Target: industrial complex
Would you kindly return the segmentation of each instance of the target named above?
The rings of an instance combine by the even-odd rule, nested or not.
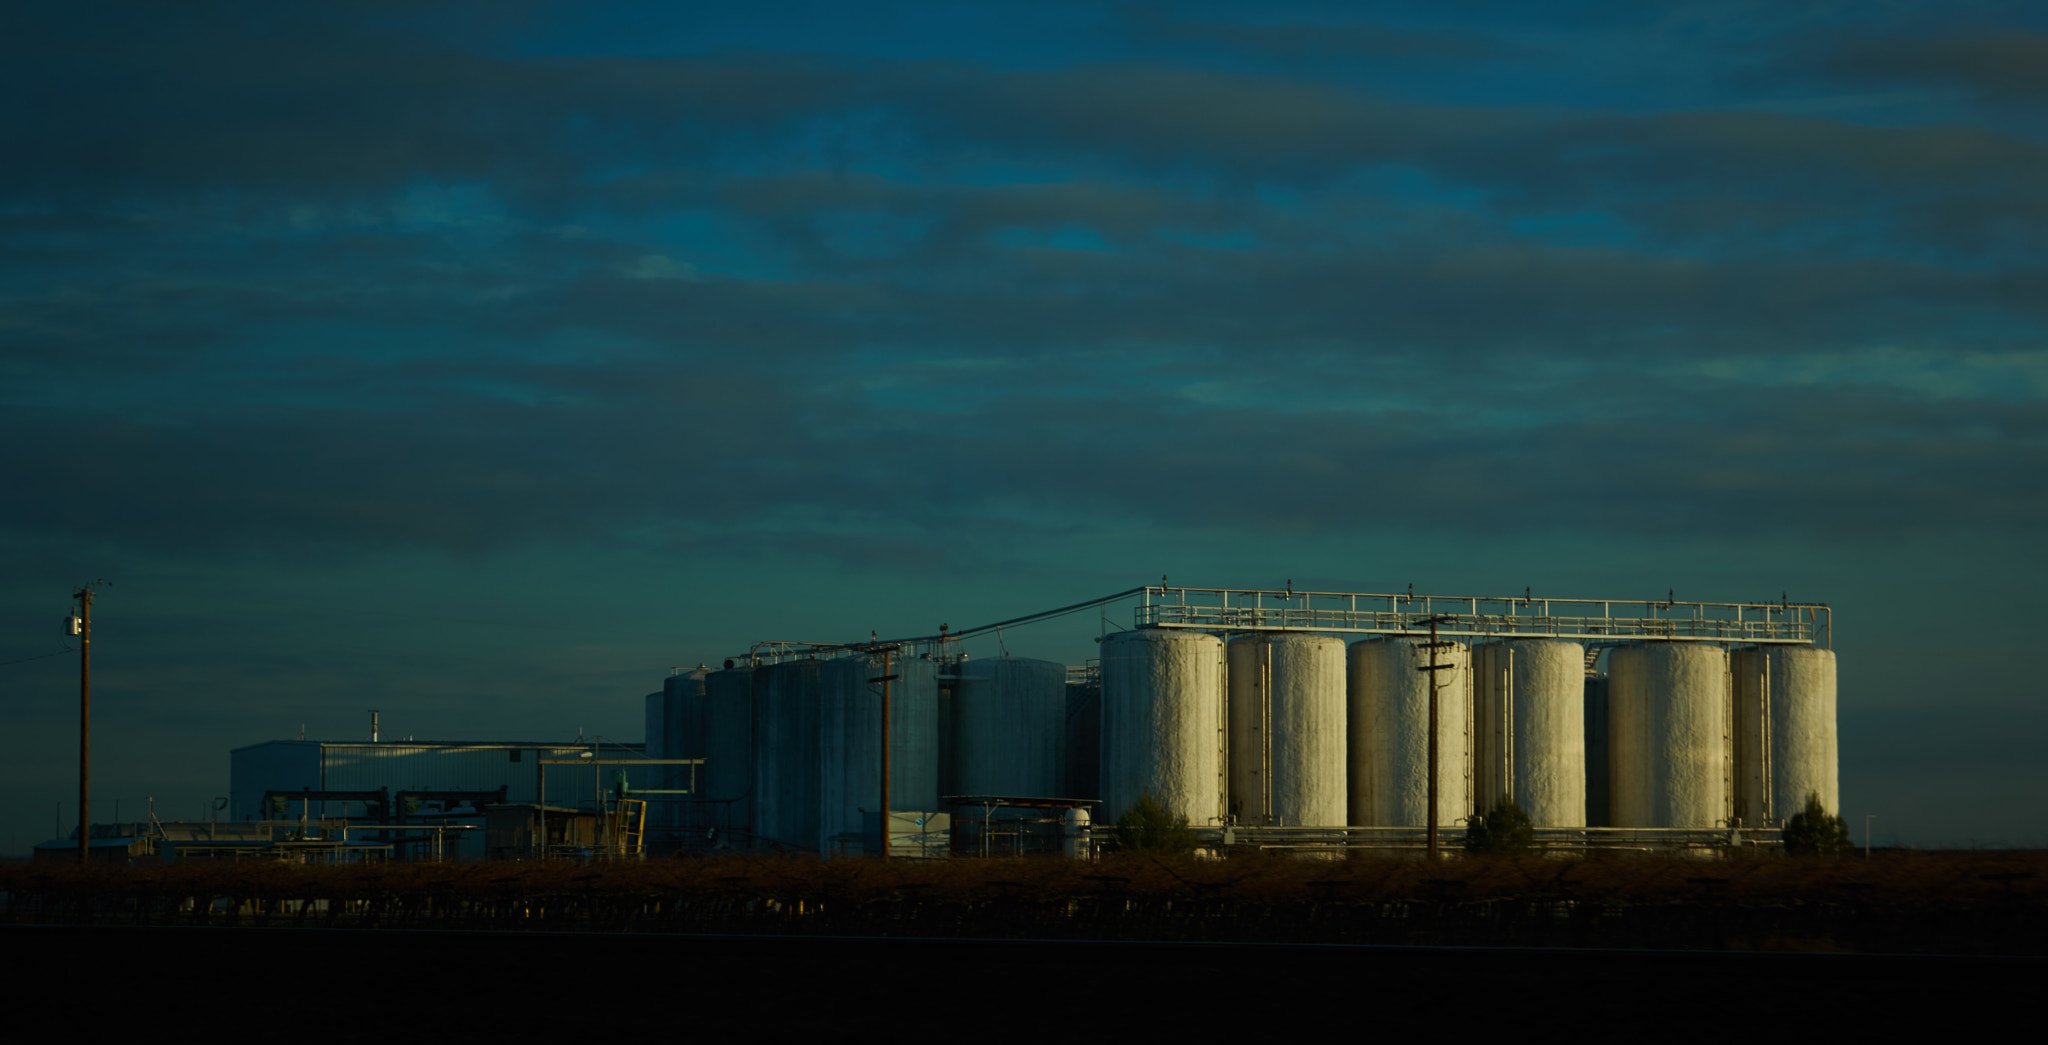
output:
[[[1337,854],[1350,849],[1435,849],[1506,798],[1527,815],[1537,844],[1558,849],[1718,849],[1775,844],[1779,827],[1813,795],[1830,811],[1839,808],[1833,611],[1823,603],[1640,601],[1165,587],[1163,583],[964,631],[840,644],[764,640],[713,665],[674,670],[645,701],[645,742],[268,742],[233,751],[229,824],[243,841],[212,845],[206,854],[342,839],[373,855],[478,858],[597,857],[742,850],[912,857],[1042,852],[1088,855],[1113,823],[1143,803],[1191,826],[1201,847]],[[966,656],[963,639],[1126,598],[1136,605],[1130,628],[1102,634],[1092,655],[1063,660]]]
[[[1145,587],[1106,598],[1136,597],[1134,628],[1106,635],[1085,665],[1017,658],[967,659],[957,644],[979,630],[839,646],[766,641],[714,668],[675,672],[647,702],[649,755],[702,761],[696,794],[663,806],[656,828],[685,848],[747,845],[838,854],[878,852],[883,838],[877,810],[888,807],[890,854],[929,850],[933,824],[948,823],[951,851],[1085,850],[1088,825],[1119,818],[1148,794],[1213,845],[1310,850],[1425,846],[1507,797],[1525,812],[1545,845],[1636,848],[1765,844],[1810,795],[1838,807],[1833,613],[1825,604],[1638,601]]]

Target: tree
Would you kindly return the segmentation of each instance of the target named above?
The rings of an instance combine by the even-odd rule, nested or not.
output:
[[[1147,789],[1117,820],[1117,838],[1124,849],[1184,854],[1192,852],[1196,846],[1197,839],[1185,816],[1172,815]]]
[[[1845,822],[1841,817],[1829,813],[1822,804],[1817,792],[1810,792],[1804,810],[1788,818],[1782,832],[1784,848],[1788,853],[1800,855],[1833,855],[1853,852],[1854,847]]]
[[[1469,852],[1511,852],[1527,849],[1533,844],[1534,838],[1530,818],[1509,795],[1503,795],[1487,813],[1469,819],[1465,846]]]

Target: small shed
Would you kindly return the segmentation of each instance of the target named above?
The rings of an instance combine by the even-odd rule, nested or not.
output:
[[[598,844],[597,817],[591,810],[549,805],[519,804],[496,804],[485,809],[486,854],[488,859],[524,859],[543,858],[550,853],[594,849]],[[544,822],[546,852],[536,846],[535,830]]]

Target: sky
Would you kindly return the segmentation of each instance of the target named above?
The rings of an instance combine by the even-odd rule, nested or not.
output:
[[[12,855],[76,823],[77,665],[59,628],[77,586],[94,578],[94,819],[198,816],[227,786],[227,751],[274,738],[364,739],[375,707],[388,739],[639,739],[643,698],[673,666],[717,662],[765,639],[841,641],[976,625],[1146,584],[1488,594],[1829,602],[1839,618],[1843,815],[1879,844],[2048,846],[2048,691],[2027,665],[2042,629],[2048,470],[2048,8],[2019,2],[1641,3],[903,4],[195,3],[15,5],[0,46],[0,682],[0,830]],[[1131,614],[1120,604],[969,647],[1078,663]]]

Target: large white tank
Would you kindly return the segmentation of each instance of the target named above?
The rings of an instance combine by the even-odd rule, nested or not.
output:
[[[1612,816],[1615,827],[1711,829],[1729,818],[1729,729],[1731,714],[1729,659],[1725,649],[1707,644],[1666,642],[1618,647],[1609,653],[1610,779]]]
[[[1065,664],[1049,661],[1007,657],[960,662],[956,667],[952,711],[955,795],[1043,798],[1066,797],[1067,697]]]
[[[754,814],[756,837],[781,846],[816,851],[819,847],[820,750],[819,746],[820,660],[799,660],[763,667],[757,677],[754,762]]]
[[[1584,827],[1586,820],[1584,709],[1584,649],[1580,644],[1561,640],[1537,639],[1485,643],[1474,649],[1475,738],[1474,807],[1483,814],[1503,795],[1511,795],[1536,827]]]
[[[1436,676],[1438,711],[1438,783],[1437,822],[1445,828],[1470,814],[1472,681],[1469,649],[1461,643],[1437,649],[1437,664],[1443,668],[1432,673],[1427,640],[1398,637],[1360,641],[1349,649],[1349,812],[1351,824],[1362,826],[1422,826],[1428,822],[1430,678]]]
[[[883,657],[862,655],[824,661],[819,673],[822,690],[818,720],[820,741],[819,848],[824,853],[874,852],[879,839],[869,838],[864,816],[881,810],[882,683],[869,681],[890,674],[897,676],[889,684],[890,809],[906,811],[935,811],[938,805],[937,664],[925,659],[890,657],[886,671]]]
[[[1228,761],[1230,782],[1229,809],[1241,824],[1299,826],[1341,826],[1347,822],[1346,753],[1347,710],[1345,696],[1344,642],[1321,635],[1254,633],[1231,638],[1226,647],[1229,721]]]
[[[1735,728],[1735,812],[1749,826],[1783,820],[1803,809],[1808,794],[1817,794],[1827,811],[1839,812],[1836,663],[1833,651],[1806,646],[1775,646],[1738,649],[1731,654]]]
[[[1115,821],[1147,791],[1172,815],[1184,816],[1191,825],[1206,824],[1225,814],[1226,785],[1224,745],[1222,640],[1202,633],[1150,628],[1117,633],[1104,639],[1101,646],[1101,786],[1105,821]]]
[[[753,821],[754,767],[754,692],[757,674],[764,674],[768,669],[741,668],[708,672],[705,681],[706,724],[704,754],[706,762],[698,772],[699,799],[704,800],[692,821],[747,840],[755,830]]]

